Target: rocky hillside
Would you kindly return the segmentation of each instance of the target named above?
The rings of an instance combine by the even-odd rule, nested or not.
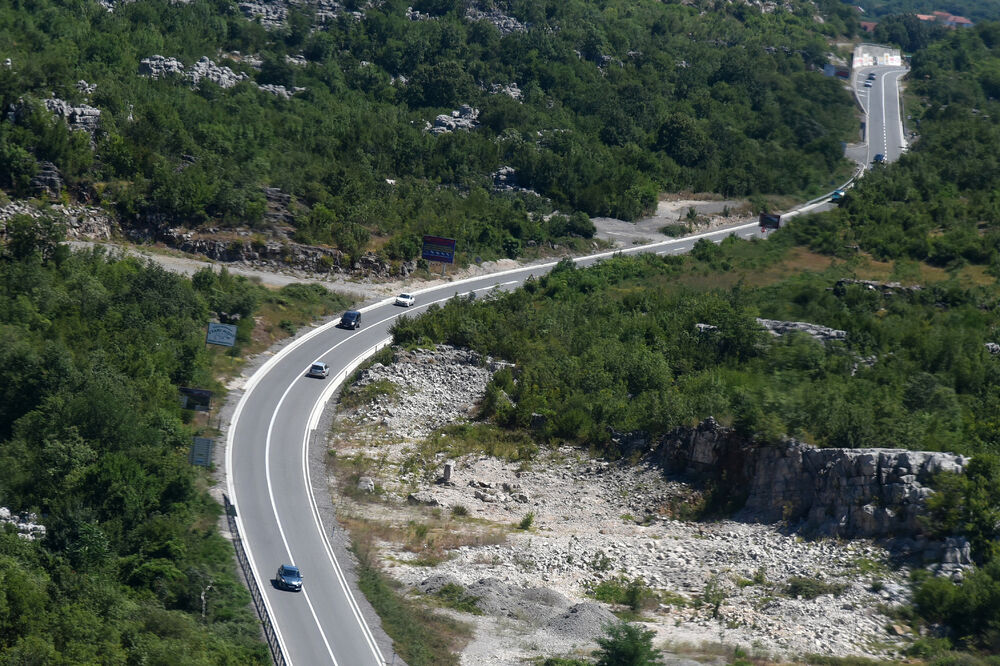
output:
[[[895,541],[875,542],[862,536],[888,536],[878,521],[866,523],[863,501],[911,518],[928,492],[923,483],[933,468],[960,469],[965,459],[951,455],[888,451],[817,450],[793,441],[781,447],[754,447],[712,421],[654,444],[633,436],[631,444],[640,464],[592,459],[569,447],[545,451],[526,461],[469,452],[463,441],[476,441],[476,431],[428,434],[445,424],[467,422],[485,391],[491,363],[467,352],[439,346],[436,351],[401,352],[390,366],[380,364],[363,373],[350,393],[374,398],[341,413],[331,445],[341,463],[332,471],[342,498],[341,516],[385,535],[381,543],[385,570],[412,590],[434,600],[446,585],[461,586],[482,615],[461,617],[475,624],[474,637],[462,654],[462,664],[513,664],[534,656],[585,654],[617,605],[600,603],[601,591],[636,583],[647,591],[642,616],[662,645],[725,643],[782,659],[810,653],[881,658],[896,655],[913,637],[910,628],[886,617],[886,609],[909,603],[908,571],[924,561],[898,559],[892,545],[906,542],[922,556],[946,553],[949,573],[960,575],[969,550],[962,540],[933,548],[920,538],[919,524],[903,520],[892,531]],[[723,468],[738,470],[749,499],[737,519],[694,523],[684,519],[704,498],[700,482]],[[820,538],[836,525],[847,539]],[[838,506],[860,506],[837,517]]]

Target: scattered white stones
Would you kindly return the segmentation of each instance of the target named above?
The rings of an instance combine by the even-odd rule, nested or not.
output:
[[[285,86],[273,84],[263,84],[257,86],[261,90],[286,99],[291,99],[293,95],[306,90],[307,88],[295,86],[292,90],[288,90]]]
[[[249,75],[243,72],[237,73],[227,66],[217,64],[205,55],[187,69],[180,60],[159,55],[154,55],[140,61],[139,75],[154,79],[172,76],[183,76],[195,89],[203,79],[226,89],[232,88],[243,81],[252,79]],[[288,99],[297,93],[307,89],[302,87],[295,87],[290,90],[283,85],[269,84],[256,84],[260,90]],[[252,56],[247,56],[247,63],[258,70],[261,62]],[[293,58],[293,62],[299,62]],[[239,57],[238,53],[234,56]]]
[[[522,23],[515,18],[504,13],[496,5],[492,5],[485,9],[475,6],[470,6],[466,12],[466,19],[472,22],[479,21],[486,21],[495,26],[502,35],[506,35],[518,32],[526,32],[528,28],[527,24]]]
[[[24,512],[16,514],[6,507],[0,507],[0,525],[13,525],[15,530],[19,537],[32,541],[37,540],[44,539],[46,532],[46,526],[37,522],[38,518],[36,514]]]
[[[441,114],[436,117],[434,125],[426,124],[425,131],[435,135],[449,133],[458,130],[470,131],[475,129],[479,124],[477,120],[479,115],[479,110],[472,107],[467,104],[463,104],[459,109],[451,112],[451,114]]]
[[[43,100],[46,109],[55,115],[64,119],[72,130],[85,131],[92,135],[97,129],[101,113],[99,109],[86,105],[74,106],[63,100],[56,98]]]
[[[505,85],[497,83],[492,84],[488,90],[490,94],[505,94],[514,99],[520,101],[524,95],[516,82],[512,82],[512,83]]]
[[[399,388],[397,396],[381,396],[364,409],[358,420],[363,423],[381,425],[392,438],[424,438],[436,429],[453,422],[467,418],[472,410],[485,394],[486,386],[494,371],[503,365],[488,359],[484,360],[476,353],[439,344],[434,351],[417,350],[399,353],[395,363],[389,366],[376,364],[365,370],[356,383],[358,389],[383,379],[391,382]]]
[[[807,322],[794,322],[757,318],[757,322],[775,337],[794,332],[802,332],[821,342],[839,341],[846,340],[847,332]]]
[[[205,55],[185,71],[185,76],[196,88],[201,80],[208,80],[223,88],[232,88],[240,82],[249,79],[249,75],[242,73],[237,74],[227,66],[219,66],[206,56]]]

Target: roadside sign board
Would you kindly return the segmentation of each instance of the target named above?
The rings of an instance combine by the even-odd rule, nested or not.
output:
[[[181,406],[185,409],[190,409],[196,411],[210,411],[212,392],[208,390],[184,387],[179,387]]]
[[[189,456],[189,460],[191,464],[205,467],[210,467],[212,463],[212,458],[214,447],[214,440],[208,438],[194,437]]]
[[[213,344],[232,347],[236,342],[237,328],[235,325],[216,323],[209,323],[206,340],[207,344]]]
[[[456,240],[447,238],[432,236],[423,236],[423,244],[421,257],[427,261],[433,261],[447,263],[454,263],[454,259],[456,246]]]

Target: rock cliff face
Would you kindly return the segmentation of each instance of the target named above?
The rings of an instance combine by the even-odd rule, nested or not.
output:
[[[0,207],[0,238],[4,237],[7,220],[20,214],[37,219],[44,214],[50,215],[66,226],[66,238],[73,240],[110,240],[118,226],[105,211],[94,206],[54,204],[42,210],[35,206],[20,201],[12,201]]]
[[[925,499],[933,492],[929,485],[933,476],[940,471],[963,472],[969,458],[955,454],[891,449],[821,449],[792,439],[777,445],[758,445],[709,418],[695,428],[678,428],[653,445],[643,436],[634,434],[617,438],[626,451],[647,449],[654,460],[667,472],[721,479],[747,498],[737,517],[745,521],[771,523],[785,521],[803,533],[817,536],[895,539],[894,549],[903,554],[920,554],[927,559],[942,558],[961,564],[969,562],[968,545],[961,539],[944,544],[930,542],[919,517],[925,508]]]

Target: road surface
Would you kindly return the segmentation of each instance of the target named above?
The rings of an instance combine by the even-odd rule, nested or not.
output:
[[[900,109],[899,90],[899,79],[909,71],[901,67],[881,66],[861,69],[856,72],[853,78],[857,97],[866,115],[867,164],[871,165],[876,155],[882,154],[887,162],[895,161],[908,147],[904,136]],[[875,74],[875,79],[868,80],[868,74]],[[871,82],[871,87],[865,87],[866,82]]]

